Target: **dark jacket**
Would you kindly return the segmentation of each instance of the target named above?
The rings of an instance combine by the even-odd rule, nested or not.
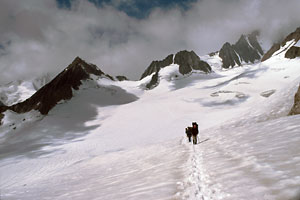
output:
[[[196,127],[193,126],[191,130],[192,131],[192,135],[195,136],[197,136],[199,132],[198,129],[198,125],[194,126]]]
[[[191,137],[192,135],[192,129],[191,131],[192,127],[187,127],[186,129],[186,133],[187,137]]]

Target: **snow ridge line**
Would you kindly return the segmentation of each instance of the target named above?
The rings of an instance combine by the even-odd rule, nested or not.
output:
[[[190,147],[190,158],[188,161],[188,165],[189,167],[188,172],[188,176],[184,184],[184,189],[185,187],[182,197],[182,199],[187,200],[216,200],[223,199],[223,198],[228,195],[222,193],[218,184],[213,184],[210,178],[209,172],[204,168],[203,164],[203,152],[199,148],[201,144],[203,141],[207,141],[209,139],[207,139],[198,143],[198,145],[191,145],[188,143],[184,144]]]

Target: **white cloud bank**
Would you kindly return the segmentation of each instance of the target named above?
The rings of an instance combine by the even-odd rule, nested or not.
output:
[[[35,77],[48,72],[55,74],[68,65],[78,55],[87,61],[95,64],[105,72],[114,75],[125,75],[133,79],[138,79],[142,73],[152,60],[158,60],[184,49],[193,50],[200,55],[206,54],[220,49],[226,41],[235,42],[242,33],[248,33],[256,29],[261,30],[262,36],[268,44],[278,40],[297,28],[300,24],[300,1],[296,0],[281,1],[277,0],[200,0],[192,4],[189,10],[184,10],[177,7],[166,10],[157,8],[152,11],[149,17],[142,19],[136,19],[108,5],[101,8],[97,8],[86,0],[77,0],[71,10],[58,9],[54,0],[29,0],[25,1],[15,0],[1,0],[0,5],[0,44],[5,48],[0,50],[0,84],[13,80]]]

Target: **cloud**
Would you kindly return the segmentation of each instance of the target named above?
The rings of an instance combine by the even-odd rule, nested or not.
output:
[[[50,72],[56,74],[69,64],[78,55],[87,61],[95,64],[107,73],[114,75],[125,75],[132,79],[138,79],[147,66],[154,60],[162,59],[168,55],[184,49],[193,50],[200,56],[220,49],[226,41],[235,42],[242,33],[248,33],[256,29],[261,30],[262,37],[267,45],[279,40],[299,26],[300,18],[298,10],[300,4],[299,0],[291,0],[287,3],[279,0],[200,0],[191,4],[188,9],[183,9],[179,6],[153,9],[147,18],[139,19],[130,16],[117,8],[124,0],[114,0],[112,4],[105,4],[100,8],[86,0],[75,0],[70,10],[57,8],[55,1],[43,0],[29,0],[25,1],[13,0],[2,0],[0,4],[0,84],[13,80],[31,78]],[[130,1],[132,7],[134,1]]]

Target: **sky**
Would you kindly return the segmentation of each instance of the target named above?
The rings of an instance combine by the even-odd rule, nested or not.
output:
[[[0,85],[15,80],[35,78],[49,73],[54,75],[61,72],[77,55],[90,63],[94,63],[103,71],[114,76],[119,75],[124,75],[136,81],[153,60],[161,60],[171,53],[175,53],[181,50],[193,50],[199,55],[204,55],[219,50],[225,42],[235,43],[242,34],[246,34],[256,30],[260,30],[262,39],[267,47],[280,40],[286,35],[295,30],[300,24],[300,1],[296,0],[282,1],[278,0],[159,0],[148,1],[143,0],[19,0],[0,0]]]

